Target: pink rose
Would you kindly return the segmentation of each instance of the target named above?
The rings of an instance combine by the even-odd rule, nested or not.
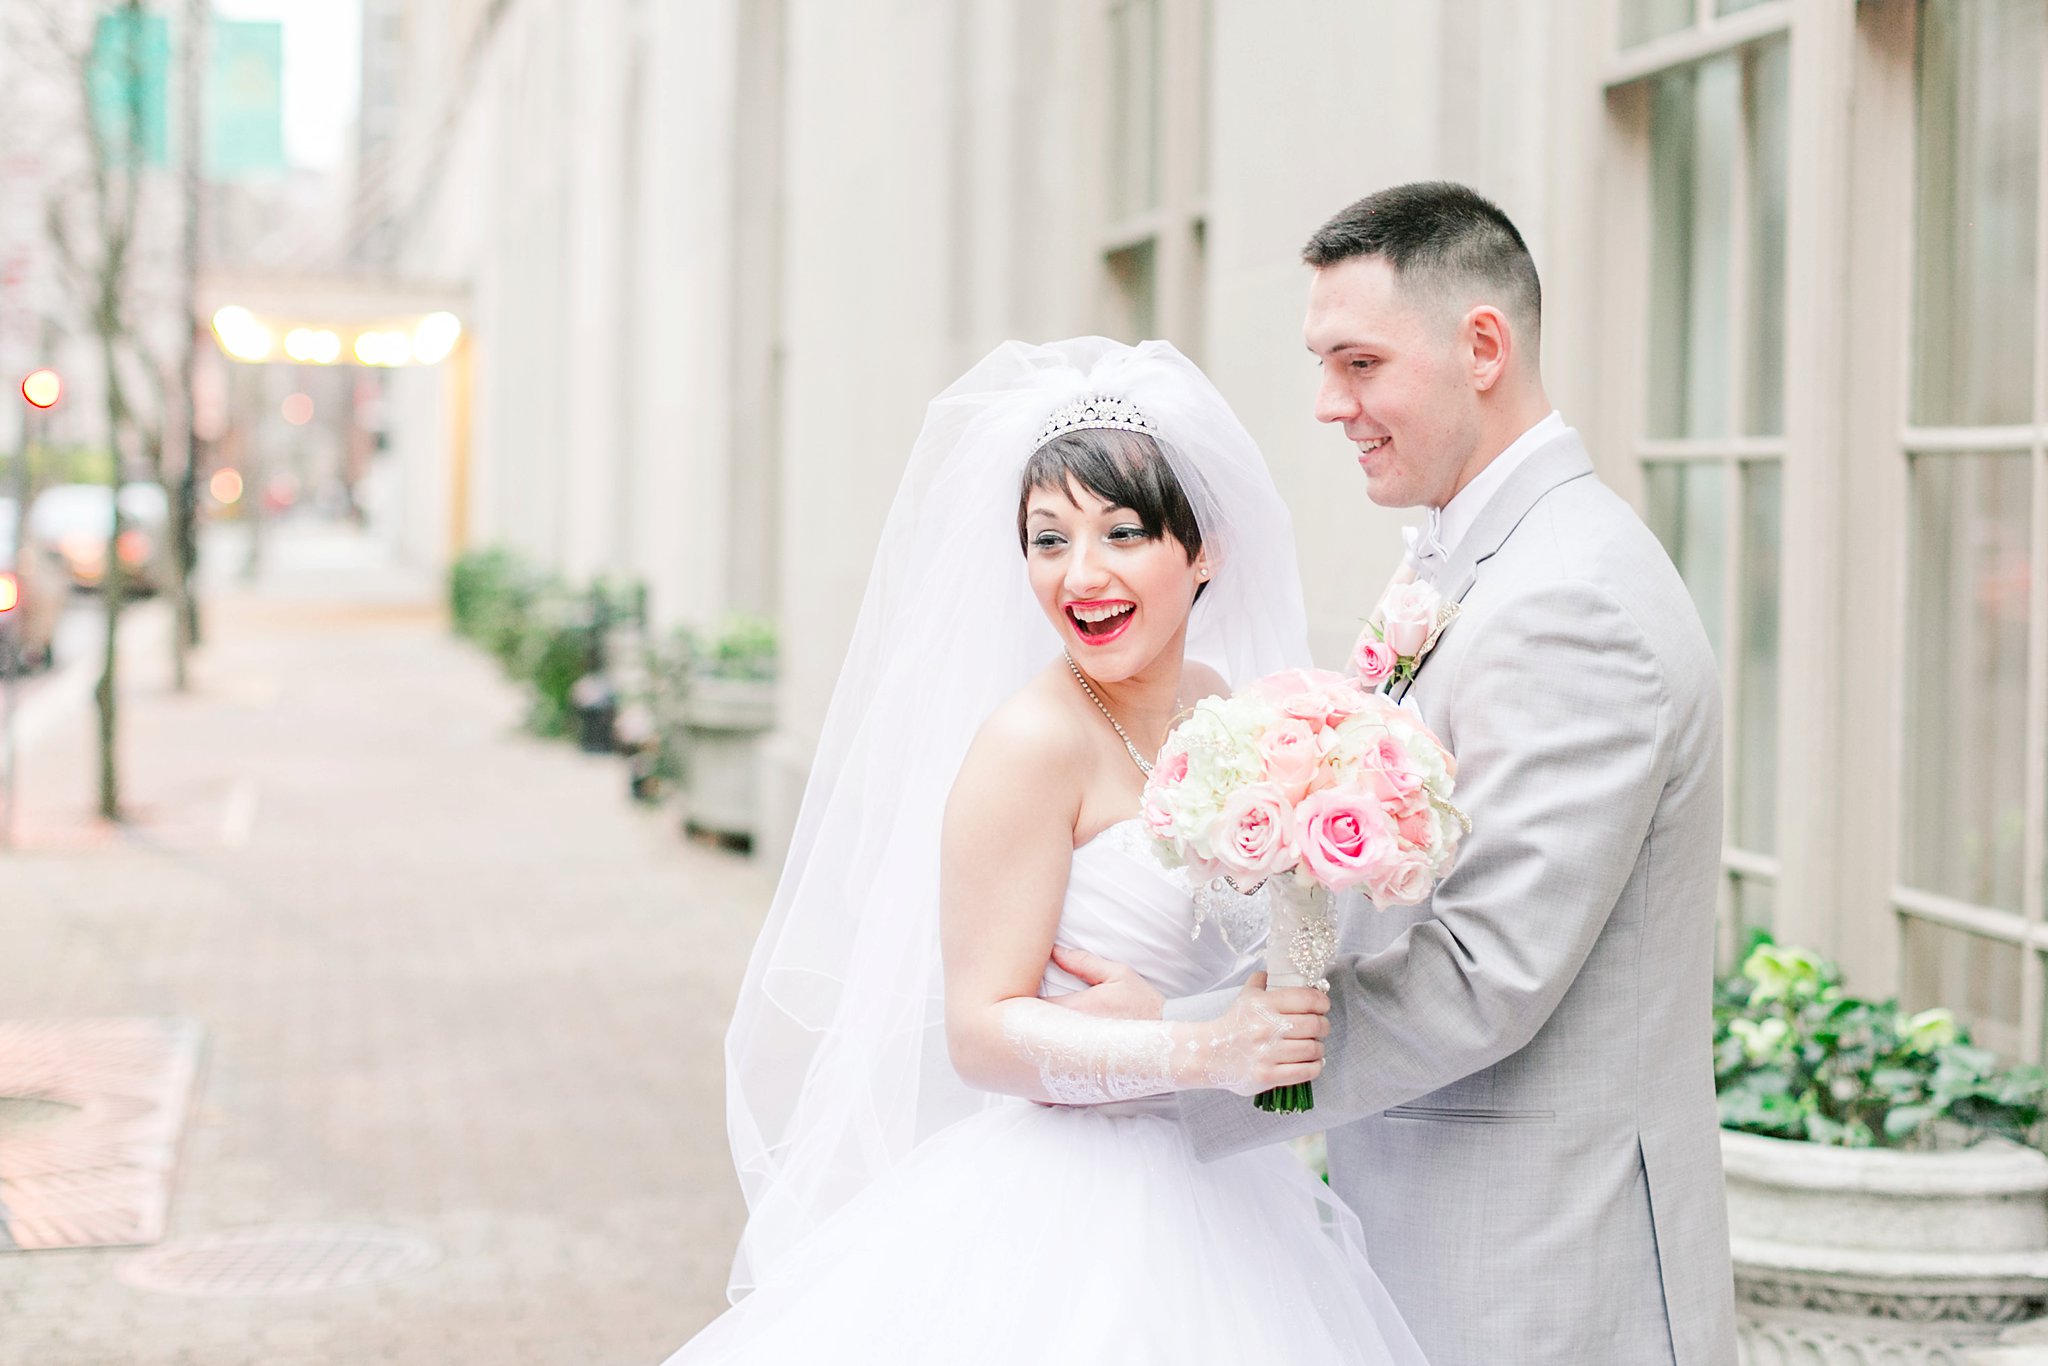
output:
[[[1296,809],[1296,835],[1302,863],[1314,880],[1336,891],[1364,883],[1375,870],[1399,855],[1385,814],[1371,794],[1355,784],[1312,793]]]
[[[1170,754],[1156,765],[1148,781],[1149,786],[1165,787],[1174,785],[1185,779],[1189,770],[1189,755],[1184,749]]]
[[[1335,726],[1366,709],[1369,700],[1367,692],[1355,680],[1340,677],[1318,698],[1323,710],[1323,725]]]
[[[1418,848],[1427,848],[1434,832],[1434,824],[1426,804],[1416,809],[1400,813],[1396,818],[1397,833],[1401,839],[1411,846]]]
[[[1396,857],[1376,869],[1367,886],[1368,893],[1377,907],[1418,905],[1430,892],[1434,884],[1427,860],[1415,855]]]
[[[1299,719],[1288,719],[1268,729],[1256,743],[1263,766],[1265,780],[1280,788],[1289,802],[1299,801],[1308,791],[1321,758],[1316,734],[1307,722]]]
[[[1265,699],[1276,702],[1295,694],[1316,691],[1325,677],[1336,677],[1316,669],[1289,669],[1270,674],[1251,684],[1248,691]]]
[[[1164,804],[1161,794],[1149,788],[1141,807],[1141,820],[1148,834],[1158,839],[1169,841],[1174,840],[1176,833],[1174,815]]]
[[[1305,721],[1318,728],[1334,725],[1364,709],[1367,704],[1366,695],[1354,681],[1332,671],[1309,669],[1296,669],[1273,674],[1252,685],[1253,694],[1272,703],[1288,716]]]
[[[1392,585],[1382,600],[1378,614],[1382,624],[1385,641],[1401,657],[1417,657],[1425,650],[1435,626],[1441,604],[1441,597],[1431,585],[1418,582]]]
[[[1415,771],[1405,750],[1389,736],[1382,735],[1363,757],[1363,765],[1372,789],[1381,799],[1405,803],[1423,788],[1422,775]]]
[[[1287,798],[1279,787],[1270,783],[1254,783],[1239,789],[1226,800],[1217,822],[1222,837],[1217,841],[1216,859],[1232,876],[1247,879],[1260,879],[1292,868],[1297,860],[1294,823]]]
[[[1351,657],[1351,664],[1360,679],[1369,684],[1378,685],[1393,673],[1398,661],[1397,653],[1369,627],[1358,640]]]

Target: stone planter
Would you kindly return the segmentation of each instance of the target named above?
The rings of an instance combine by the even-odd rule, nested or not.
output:
[[[1961,1366],[2016,1326],[2048,1316],[2048,1155],[1994,1138],[1957,1151],[1924,1153],[1848,1149],[1722,1131],[1743,1366],[1812,1363],[1816,1366]]]
[[[1998,1338],[1998,1345],[1974,1350],[1964,1356],[1964,1366],[2048,1366],[2048,1320],[2040,1320],[2010,1329]]]
[[[759,824],[758,749],[761,737],[773,727],[774,684],[765,680],[700,677],[694,679],[681,709],[685,754],[685,826],[736,841],[752,841]]]

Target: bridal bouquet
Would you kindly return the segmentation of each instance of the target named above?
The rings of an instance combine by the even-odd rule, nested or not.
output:
[[[1468,820],[1451,802],[1456,761],[1414,714],[1355,679],[1319,670],[1290,670],[1259,680],[1230,697],[1204,699],[1170,736],[1148,780],[1141,809],[1144,823],[1166,862],[1245,895],[1265,887],[1272,912],[1266,955],[1270,986],[1319,984],[1335,956],[1337,939],[1332,893],[1360,887],[1378,908],[1417,904],[1449,870]],[[1313,1108],[1312,1088],[1306,1084],[1269,1090],[1255,1101],[1265,1111],[1293,1111]]]

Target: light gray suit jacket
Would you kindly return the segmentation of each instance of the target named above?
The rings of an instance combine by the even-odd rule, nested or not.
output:
[[[1722,807],[1719,675],[1696,610],[1667,555],[1630,507],[1597,479],[1576,432],[1567,432],[1535,451],[1496,492],[1435,582],[1461,609],[1413,681],[1409,699],[1457,757],[1456,800],[1474,823],[1455,867],[1427,904],[1400,912],[1347,907],[1345,956],[1332,972],[1333,1034],[1312,1113],[1275,1117],[1225,1092],[1184,1092],[1180,1109],[1197,1149],[1209,1158],[1327,1127],[1332,1183],[1361,1216],[1374,1265],[1434,1366],[1727,1366],[1735,1361],[1733,1295],[1711,1060],[1711,980]],[[1205,997],[1172,1004],[1176,1016],[1214,1014]]]

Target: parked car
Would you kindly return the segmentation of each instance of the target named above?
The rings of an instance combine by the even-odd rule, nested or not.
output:
[[[66,601],[68,572],[61,560],[46,548],[32,545],[29,554],[16,559],[17,505],[13,499],[0,498],[0,609],[0,648],[0,669],[15,667],[47,668],[54,662],[53,638]]]
[[[31,543],[55,550],[64,560],[72,583],[83,588],[97,587],[104,578],[114,502],[110,489],[100,484],[55,485],[42,491],[31,506],[29,521]],[[119,496],[123,528],[118,553],[133,590],[151,594],[168,586],[173,572],[168,539],[168,500],[161,486],[151,483],[135,482],[123,485]]]

